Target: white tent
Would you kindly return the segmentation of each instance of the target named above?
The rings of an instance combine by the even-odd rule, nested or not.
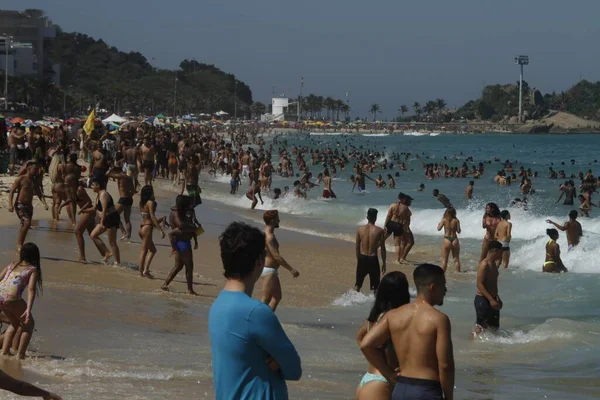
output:
[[[221,110],[221,111],[216,112],[215,115],[218,116],[230,115],[226,112]]]
[[[112,115],[102,121],[104,124],[113,122],[114,123],[119,123],[117,124],[123,123],[127,121],[126,119],[119,116],[113,113]]]

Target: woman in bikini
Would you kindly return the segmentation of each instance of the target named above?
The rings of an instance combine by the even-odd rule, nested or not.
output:
[[[147,277],[153,279],[153,277],[149,271],[150,264],[157,251],[156,247],[153,241],[153,230],[156,226],[161,232],[161,238],[165,238],[165,233],[161,225],[165,225],[165,216],[158,221],[155,214],[157,206],[154,196],[153,187],[148,184],[141,189],[140,198],[140,210],[142,219],[140,229],[138,233],[142,241],[140,254],[138,264],[139,272],[141,277]]]
[[[547,229],[546,232],[550,239],[546,245],[546,250],[545,261],[542,268],[543,272],[553,273],[568,272],[568,269],[564,265],[560,257],[560,248],[557,242],[559,235],[558,231],[555,229]]]
[[[460,243],[457,234],[461,233],[460,221],[456,218],[456,210],[453,208],[448,208],[444,213],[443,217],[436,229],[440,232],[443,227],[444,231],[444,235],[442,247],[442,267],[445,272],[446,270],[450,252],[452,252],[453,259],[456,272],[461,272],[461,266],[459,257],[460,249]]]
[[[20,258],[18,262],[9,264],[0,274],[0,308],[4,314],[10,321],[10,325],[4,334],[4,338],[2,346],[2,355],[9,355],[14,336],[19,328],[23,328],[18,348],[18,358],[23,360],[33,332],[33,319],[31,314],[38,290],[42,292],[42,278],[39,249],[35,244],[30,242],[23,245],[20,252]],[[26,302],[22,299],[22,295],[26,288],[28,292],[28,301]]]
[[[357,340],[359,347],[362,340],[373,326],[376,325],[386,312],[397,308],[410,302],[409,287],[406,276],[402,272],[394,271],[384,275],[378,288],[374,304],[368,317],[359,330],[357,334]],[[370,365],[367,372],[363,377],[356,391],[356,398],[359,400],[389,400],[391,396],[391,388],[388,382],[377,369]],[[385,353],[388,364],[394,368],[399,366],[391,341],[380,350]]]
[[[120,265],[120,251],[117,242],[117,230],[120,224],[120,216],[114,205],[114,201],[111,195],[101,187],[99,182],[93,178],[90,181],[90,185],[93,191],[98,194],[96,201],[96,209],[99,214],[99,222],[90,235],[93,241],[100,240],[99,236],[105,232],[108,232],[108,238],[112,253],[106,253],[102,261],[107,261],[113,254],[116,266]]]
[[[496,227],[501,221],[500,215],[500,211],[498,207],[495,203],[487,203],[484,215],[482,219],[482,228],[486,230],[486,233],[483,240],[482,245],[482,250],[480,258],[480,262],[481,261],[486,258],[488,250],[488,246],[490,242],[494,240]]]

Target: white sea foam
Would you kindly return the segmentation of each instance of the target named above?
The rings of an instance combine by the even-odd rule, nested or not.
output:
[[[420,132],[415,131],[411,132],[404,132],[403,135],[408,136],[426,136],[430,135],[430,132]]]
[[[373,294],[366,295],[362,293],[356,291],[351,289],[333,301],[332,304],[334,306],[351,307],[349,306],[359,305],[374,301],[374,297]]]
[[[337,136],[342,135],[345,133],[341,132],[312,132],[311,131],[310,136]]]
[[[477,337],[477,339],[486,342],[510,345],[535,343],[550,340],[563,340],[575,338],[575,331],[568,328],[569,327],[574,328],[576,324],[572,321],[556,319],[550,319],[528,331],[522,330],[508,330],[500,329],[497,333],[484,332]]]
[[[361,134],[362,136],[367,137],[386,137],[390,135],[391,134],[383,133],[365,134],[367,133],[363,134]]]

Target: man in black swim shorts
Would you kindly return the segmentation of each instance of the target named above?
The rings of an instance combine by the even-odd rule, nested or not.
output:
[[[380,279],[379,262],[377,253],[380,248],[382,260],[381,274],[385,273],[386,267],[385,231],[375,225],[377,218],[377,209],[370,208],[367,213],[367,224],[358,228],[356,236],[356,253],[357,261],[355,290],[359,292],[366,276],[369,275],[370,283],[370,289],[375,292],[379,285]]]

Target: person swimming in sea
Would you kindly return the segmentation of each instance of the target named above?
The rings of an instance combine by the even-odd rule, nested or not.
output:
[[[568,269],[564,265],[561,259],[560,254],[560,247],[556,241],[557,241],[559,237],[559,232],[555,229],[547,229],[546,232],[550,239],[546,245],[545,249],[546,249],[545,261],[542,268],[543,272],[553,273],[568,272]]]

